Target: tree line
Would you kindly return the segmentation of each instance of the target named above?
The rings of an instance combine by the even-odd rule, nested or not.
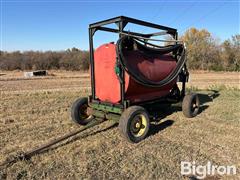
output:
[[[42,69],[46,70],[53,69],[76,70],[87,70],[89,67],[89,52],[87,51],[83,51],[76,48],[72,48],[65,51],[47,51],[43,52],[39,51],[28,51],[22,52],[18,51],[12,52],[5,52],[1,51],[0,58],[0,70],[38,70]]]
[[[220,43],[218,39],[213,37],[211,33],[204,29],[200,30],[194,28],[190,28],[192,29],[187,30],[184,35],[180,39],[184,40],[187,51],[187,64],[190,69],[210,70],[219,71],[240,71],[240,35],[238,34],[231,37],[233,38],[223,41],[225,42]]]
[[[187,62],[189,69],[198,70],[230,71],[240,71],[240,34],[232,36],[232,38],[220,43],[218,39],[213,37],[213,35],[205,29],[199,30],[195,28],[191,28],[184,33],[180,38],[180,39],[184,41],[187,49]],[[47,51],[43,52],[39,51],[31,51],[19,52],[21,51],[10,52],[0,51],[0,70],[30,70],[47,69],[45,70],[53,69],[76,70],[87,70],[89,67],[89,52],[80,50],[76,48],[72,48],[65,51]]]

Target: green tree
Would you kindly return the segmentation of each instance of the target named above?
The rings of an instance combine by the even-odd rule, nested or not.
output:
[[[196,69],[207,70],[214,68],[217,70],[221,70],[222,66],[222,64],[220,60],[220,50],[218,47],[216,39],[212,37],[211,33],[204,29],[200,30],[198,30],[195,28],[190,28],[190,29],[186,31],[184,35],[181,38],[185,43],[187,50],[187,62],[188,66],[192,69]]]
[[[236,35],[231,37],[233,38],[230,40],[229,39],[224,41],[222,45],[222,59],[224,63],[224,70],[237,71],[239,71],[240,69],[240,35]]]

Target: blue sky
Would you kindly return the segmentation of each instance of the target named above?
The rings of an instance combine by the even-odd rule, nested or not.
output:
[[[175,0],[155,0],[129,1],[125,0],[111,1],[103,1],[61,0],[42,0],[44,1],[35,0],[29,1],[25,0],[21,1],[11,0],[1,0],[1,50],[11,51],[18,50],[24,51],[25,50],[64,50],[68,48],[76,47],[82,49],[88,49],[88,24],[98,21],[117,16],[122,15],[140,19],[172,27],[177,28],[180,34],[190,27],[203,28],[208,29],[216,37],[222,41],[229,38],[233,35],[239,33],[239,1],[234,1],[214,0],[210,1],[204,0],[183,0],[179,1]],[[110,41],[112,37],[106,34],[103,34],[95,39],[96,45]],[[145,33],[148,30],[138,27],[135,29]]]

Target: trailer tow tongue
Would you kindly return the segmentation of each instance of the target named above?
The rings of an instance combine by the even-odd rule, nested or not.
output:
[[[104,121],[104,119],[94,119],[88,124],[77,130],[64,135],[64,136],[59,137],[52,140],[47,143],[40,146],[38,146],[34,148],[33,149],[28,151],[21,154],[15,155],[17,156],[7,158],[5,161],[0,164],[0,167],[7,166],[11,165],[19,161],[24,160],[28,160],[33,156],[40,153],[48,148],[61,142],[82,132],[94,126],[98,125]]]

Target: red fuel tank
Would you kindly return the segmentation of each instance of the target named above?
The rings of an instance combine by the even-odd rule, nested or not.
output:
[[[118,78],[115,72],[116,58],[116,45],[113,43],[107,43],[109,44],[104,44],[97,48],[94,53],[94,57],[95,81],[95,87],[96,97],[103,101],[113,103],[117,103],[121,100],[121,96],[120,83]],[[176,61],[171,55],[165,54],[166,55],[151,56],[151,54],[144,54],[138,50],[133,50],[125,54],[126,59],[127,59],[129,64],[135,72],[140,73],[148,79],[157,82],[163,80],[167,76],[175,69],[176,65]],[[148,87],[142,85],[138,83],[130,76],[125,72],[125,99],[127,99],[131,102],[138,102],[156,99],[161,97],[167,95],[176,83],[176,79],[170,83],[160,88]]]

